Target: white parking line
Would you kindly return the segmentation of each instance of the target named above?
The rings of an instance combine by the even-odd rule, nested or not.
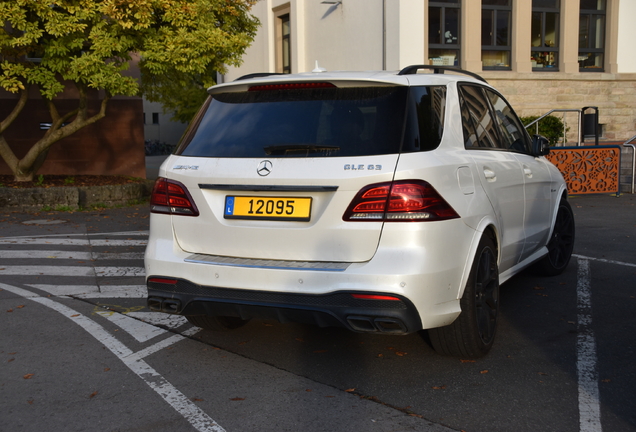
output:
[[[124,276],[145,276],[145,269],[142,267],[103,267],[81,266],[33,266],[28,265],[24,266],[6,266],[0,267],[0,275],[37,276],[43,275],[48,276],[70,276],[74,277],[91,276],[103,277]]]
[[[118,357],[126,366],[138,376],[166,402],[181,415],[197,430],[201,432],[223,432],[225,430],[155,370],[139,357],[138,353],[134,353],[101,326],[92,320],[76,311],[50,299],[39,296],[32,292],[16,287],[0,283],[0,288],[42,304],[60,313],[80,326]],[[183,339],[183,337],[178,338],[174,337],[170,339],[173,343]],[[142,354],[148,355],[151,350],[145,349]],[[160,344],[160,348],[167,346],[165,342]]]
[[[121,260],[144,259],[144,252],[107,253],[83,252],[79,251],[38,250],[0,250],[0,258],[9,259],[63,259],[86,260]]]
[[[25,245],[51,245],[90,246],[143,246],[147,245],[147,239],[131,240],[93,239],[81,238],[56,238],[34,237],[23,238],[21,237],[14,237],[12,238],[0,238],[0,244]]]
[[[92,298],[147,298],[147,289],[145,285],[62,285],[40,284],[28,284],[28,286],[45,291],[56,296],[70,296],[87,299]]]
[[[592,261],[614,264],[619,265],[631,267],[636,267],[636,264],[617,261],[604,259],[600,258],[596,258],[573,254],[572,256],[574,257]]]
[[[596,344],[592,327],[592,312],[590,274],[589,260],[578,257],[577,292],[577,309],[578,313],[577,340],[577,366],[579,399],[579,419],[581,432],[598,432],[602,430],[600,419],[600,412]]]

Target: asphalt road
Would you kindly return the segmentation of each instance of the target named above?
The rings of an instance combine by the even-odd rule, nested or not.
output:
[[[632,195],[571,197],[577,225],[576,254],[564,275],[552,278],[537,278],[530,269],[502,285],[501,319],[495,346],[487,357],[473,361],[437,356],[420,334],[398,337],[357,334],[338,329],[254,320],[238,330],[222,333],[200,331],[178,317],[152,313],[145,308],[142,258],[148,226],[148,210],[142,207],[80,213],[0,214],[0,431],[188,431],[450,431],[636,431],[636,335],[636,199]]]

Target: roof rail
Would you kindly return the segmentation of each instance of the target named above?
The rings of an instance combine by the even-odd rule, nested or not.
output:
[[[446,71],[450,71],[458,73],[467,75],[477,79],[485,83],[488,83],[484,78],[477,74],[469,71],[464,70],[460,68],[452,66],[423,65],[414,65],[403,68],[397,75],[403,75],[416,74],[418,70],[423,69],[433,70],[435,74],[442,74]]]
[[[241,76],[241,77],[235,79],[234,81],[238,81],[253,78],[257,78],[270,76],[275,75],[284,75],[284,73],[275,73],[262,72],[258,73],[253,73]]]

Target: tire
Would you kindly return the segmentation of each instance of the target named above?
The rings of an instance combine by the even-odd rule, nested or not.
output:
[[[570,205],[564,198],[559,204],[553,231],[550,239],[547,245],[548,250],[548,254],[537,263],[535,268],[539,274],[546,276],[555,276],[560,274],[567,268],[573,251],[575,236],[575,223],[573,213]]]
[[[215,331],[226,331],[238,328],[246,324],[250,320],[244,320],[238,317],[220,316],[212,316],[198,315],[196,316],[186,316],[186,319],[195,326],[200,327],[206,330]]]
[[[442,327],[428,330],[430,339],[434,349],[440,354],[465,358],[478,358],[487,354],[491,348],[495,338],[499,309],[499,278],[496,248],[492,239],[485,235],[480,241],[477,251],[463,295],[460,301],[461,311],[460,315],[452,324]]]

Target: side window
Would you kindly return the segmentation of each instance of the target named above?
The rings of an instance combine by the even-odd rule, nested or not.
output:
[[[527,139],[527,135],[514,111],[502,97],[490,90],[485,90],[493,108],[495,118],[499,125],[501,138],[500,147],[511,150],[526,153],[530,153],[530,145]]]
[[[465,85],[460,87],[460,96],[462,100],[462,120],[464,128],[465,148],[497,148],[499,140],[496,121],[492,118],[488,101],[480,87],[471,85]],[[474,138],[471,134],[475,134]]]
[[[475,130],[474,125],[471,118],[471,114],[467,104],[464,99],[460,91],[460,104],[462,123],[462,128],[465,144],[465,148],[478,148],[480,145],[479,139],[477,137]]]
[[[415,86],[410,88],[410,100],[407,127],[402,152],[428,151],[436,149],[439,145],[443,136],[445,112],[446,100],[446,86]]]

